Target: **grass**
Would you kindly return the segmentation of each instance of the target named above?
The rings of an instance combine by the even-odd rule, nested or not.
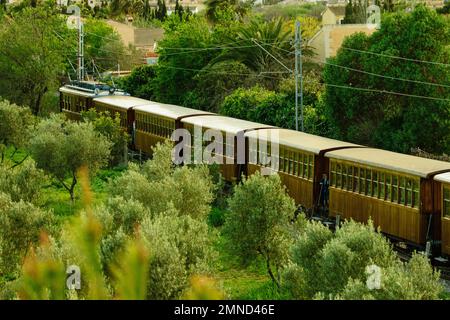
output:
[[[260,259],[244,267],[239,262],[237,258],[229,253],[227,249],[227,244],[225,238],[221,233],[219,227],[213,235],[214,239],[214,248],[218,255],[214,269],[214,276],[226,294],[230,299],[249,300],[263,300],[280,299],[282,295],[270,279],[265,268],[264,262]]]
[[[43,207],[47,209],[51,209],[60,220],[64,220],[72,216],[78,212],[84,207],[80,197],[81,193],[79,184],[75,187],[75,199],[72,203],[68,191],[59,183],[52,180],[51,183],[43,188]],[[102,203],[108,198],[108,188],[107,188],[109,179],[113,179],[121,174],[126,168],[124,167],[118,167],[110,169],[101,169],[96,176],[92,179],[91,186],[93,194],[93,205],[97,205]],[[66,184],[70,184],[69,180]]]
[[[80,186],[78,184],[75,189],[75,199],[72,203],[68,191],[58,182],[54,179],[50,178],[47,184],[43,186],[42,191],[41,207],[48,209],[53,211],[56,217],[60,220],[64,220],[72,216],[81,210],[83,206],[80,196],[81,196]],[[109,169],[101,169],[91,181],[91,186],[93,193],[93,204],[95,205],[100,204],[107,199],[108,192],[107,187],[109,179],[113,179],[121,174],[127,168],[122,166]],[[11,160],[14,162],[21,162],[27,155],[26,151],[22,150],[17,150]],[[5,158],[10,158],[14,149],[10,147],[5,151]],[[70,179],[65,181],[67,185],[70,185],[71,181]]]

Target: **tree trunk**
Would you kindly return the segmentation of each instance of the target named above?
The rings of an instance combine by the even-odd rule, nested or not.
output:
[[[269,274],[269,275],[272,280],[276,285],[279,289],[280,288],[280,284],[276,278],[275,277],[271,269],[270,262],[270,258],[268,257],[266,257],[266,262],[267,270]]]

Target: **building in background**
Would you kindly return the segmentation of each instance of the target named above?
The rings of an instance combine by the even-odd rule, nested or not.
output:
[[[342,24],[343,21],[345,17],[345,4],[339,4],[335,5],[328,5],[326,9],[322,14],[322,25],[331,25]]]
[[[315,51],[315,59],[319,60],[323,62],[328,58],[336,55],[338,49],[341,47],[342,43],[346,37],[358,32],[362,32],[368,35],[370,35],[377,30],[372,25],[364,24],[337,24],[331,25],[324,25],[311,39],[307,44]]]

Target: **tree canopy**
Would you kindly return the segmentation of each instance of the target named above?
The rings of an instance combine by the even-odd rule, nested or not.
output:
[[[408,152],[414,146],[428,151],[438,153],[450,151],[450,133],[448,129],[450,116],[450,86],[448,82],[450,70],[447,65],[450,61],[450,53],[448,49],[450,34],[449,23],[435,12],[420,5],[412,13],[395,13],[384,16],[379,30],[370,36],[360,33],[348,37],[335,57],[330,59],[324,69],[323,77],[326,84],[325,104],[327,118],[333,128],[335,138],[401,152]]]

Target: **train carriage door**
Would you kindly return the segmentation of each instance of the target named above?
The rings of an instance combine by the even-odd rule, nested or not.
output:
[[[324,194],[325,190],[323,190],[321,182],[325,174],[328,181],[328,188],[330,179],[329,170],[329,159],[321,155],[314,155],[314,164],[313,187],[313,200],[314,206],[318,209],[322,203],[322,199],[321,199]],[[326,206],[323,211],[328,211],[328,201],[325,201]]]

